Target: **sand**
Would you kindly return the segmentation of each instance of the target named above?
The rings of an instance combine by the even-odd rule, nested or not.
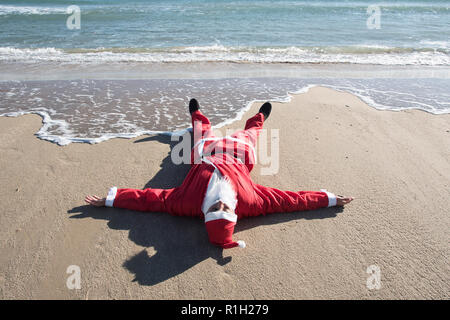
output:
[[[110,186],[139,188],[150,187],[173,187],[181,183],[189,165],[174,166],[170,159],[170,151],[176,143],[163,136],[145,136],[132,139],[114,139],[95,145],[73,143],[63,147],[38,139],[33,135],[41,127],[41,118],[35,114],[14,118],[0,117],[0,204],[0,299],[317,299],[446,299],[450,298],[449,255],[450,162],[450,115],[433,115],[420,111],[378,111],[368,106],[352,95],[323,88],[313,88],[307,93],[294,96],[290,103],[274,103],[272,114],[265,125],[269,135],[279,130],[279,169],[275,175],[261,175],[262,164],[257,164],[252,173],[255,182],[287,190],[317,190],[323,188],[338,194],[353,196],[357,199],[343,209],[332,208],[306,212],[279,214],[242,220],[236,225],[235,239],[245,240],[248,248],[223,250],[210,245],[202,220],[175,217],[162,213],[142,213],[110,208],[91,208],[82,202],[86,194],[105,195]],[[81,289],[68,289],[66,282],[71,275],[66,272],[70,265],[80,266]],[[379,289],[367,285],[368,267],[374,265],[379,269]],[[229,128],[241,128],[246,119],[258,110],[260,103],[253,105],[240,121],[232,123]]]

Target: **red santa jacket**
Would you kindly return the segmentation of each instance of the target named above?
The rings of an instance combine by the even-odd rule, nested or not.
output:
[[[183,183],[179,187],[168,189],[160,189],[150,188],[142,190],[138,189],[121,189],[111,188],[107,198],[107,205],[127,209],[152,212],[167,212],[173,215],[180,216],[205,217],[201,209],[211,175],[216,167],[223,176],[227,176],[232,184],[237,194],[237,206],[235,212],[239,219],[251,216],[264,215],[270,213],[310,210],[335,205],[334,195],[326,192],[304,191],[285,191],[256,184],[251,180],[249,169],[234,157],[226,153],[221,153],[206,157],[206,161],[211,162],[214,166],[205,162],[193,164]]]

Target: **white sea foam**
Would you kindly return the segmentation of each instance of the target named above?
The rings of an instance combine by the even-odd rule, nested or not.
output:
[[[415,65],[450,66],[450,52],[445,44],[441,43],[439,49],[433,46],[415,49],[411,48],[396,48],[366,45],[342,47],[319,47],[307,48],[299,47],[277,48],[227,47],[221,45],[173,48],[163,49],[133,49],[119,48],[73,49],[67,50],[55,48],[24,48],[0,47],[0,61],[34,62],[98,63],[119,62],[151,62],[156,63],[177,62],[181,63],[196,62],[239,62],[262,63],[340,63],[363,64],[392,65]]]
[[[29,6],[18,6],[4,5],[0,5],[0,15],[9,15],[13,14],[28,15],[39,15],[58,14],[62,14],[62,13],[66,14],[66,8],[56,7]]]
[[[324,86],[356,95],[372,107],[382,110],[420,109],[435,114],[450,113],[450,96],[447,90],[450,80],[440,79],[310,79],[276,78],[250,78],[244,79],[190,80],[101,80],[10,82],[0,82],[0,116],[17,116],[29,113],[41,115],[44,124],[36,134],[39,138],[63,145],[74,142],[97,143],[113,138],[130,138],[150,134],[182,134],[191,127],[186,105],[191,96],[198,98],[204,111],[216,124],[213,128],[220,128],[242,118],[254,102],[268,101],[287,102],[291,100],[292,94],[304,93],[316,86]],[[84,92],[74,98],[76,92]]]

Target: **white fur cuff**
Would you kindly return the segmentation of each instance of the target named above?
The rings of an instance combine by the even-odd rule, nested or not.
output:
[[[328,207],[336,206],[337,202],[337,198],[336,198],[335,194],[329,192],[325,189],[321,189],[320,191],[325,192],[327,194],[328,198]]]
[[[111,187],[109,191],[105,202],[105,206],[109,207],[113,207],[113,205],[117,192],[117,187]]]

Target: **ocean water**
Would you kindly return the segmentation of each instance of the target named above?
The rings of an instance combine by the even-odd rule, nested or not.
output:
[[[75,3],[71,1],[0,1],[0,58],[5,60],[38,61],[88,62],[105,61],[140,61],[163,62],[211,61],[282,62],[334,62],[392,64],[448,65],[450,61],[450,5],[448,0],[416,1],[273,1],[183,0],[143,1],[112,0],[108,1],[88,0],[75,1],[80,9],[80,29],[69,30],[65,25],[68,18],[67,8]],[[379,5],[379,29],[368,28],[375,25],[368,8],[372,5]]]
[[[37,136],[63,145],[72,142],[98,142],[115,137],[128,137],[157,132],[172,132],[190,127],[186,108],[189,98],[196,97],[201,101],[205,112],[219,125],[240,117],[253,100],[287,101],[290,93],[304,91],[315,85],[321,85],[353,93],[373,107],[384,110],[420,109],[437,115],[450,112],[450,0],[417,1],[270,1],[182,0],[154,1],[100,0],[63,1],[0,1],[0,116],[15,116],[27,113],[37,113],[43,117],[43,125]],[[66,10],[75,3],[80,9],[80,29],[69,29],[66,22],[72,14]],[[323,67],[331,71],[323,74]]]
[[[82,80],[28,81],[0,82],[0,115],[15,116],[27,113],[40,114],[44,120],[44,125],[37,134],[40,138],[64,145],[74,142],[97,143],[115,137],[129,138],[145,134],[160,133],[170,133],[184,130],[192,126],[187,106],[190,98],[196,97],[200,102],[202,110],[210,119],[215,127],[219,127],[241,117],[254,101],[290,101],[289,93],[298,93],[305,92],[316,85],[320,85],[355,94],[367,103],[381,110],[421,109],[438,114],[447,112],[450,106],[450,79],[359,79],[309,79],[287,78],[229,78],[225,79],[160,79],[138,80]]]

